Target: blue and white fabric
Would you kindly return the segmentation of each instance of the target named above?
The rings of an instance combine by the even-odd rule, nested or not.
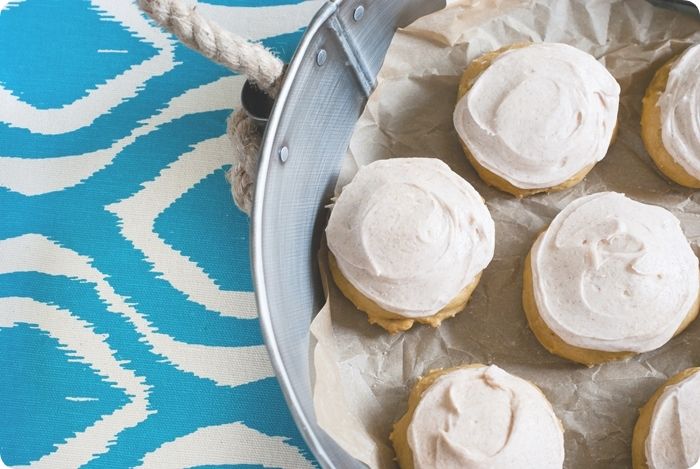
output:
[[[256,316],[248,257],[248,218],[234,207],[224,174],[231,162],[231,146],[225,134],[225,118],[238,104],[243,79],[197,55],[152,23],[128,0],[0,0],[0,456],[6,466],[41,468],[307,468],[316,466],[291,418],[267,357]],[[321,1],[269,0],[203,0],[199,10],[246,38],[260,40],[287,61]]]

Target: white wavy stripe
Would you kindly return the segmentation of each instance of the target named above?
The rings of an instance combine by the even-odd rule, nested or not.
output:
[[[201,267],[175,251],[154,232],[155,218],[189,189],[206,176],[230,162],[230,156],[233,150],[226,135],[198,143],[193,150],[180,156],[178,160],[163,170],[155,180],[143,183],[143,189],[124,200],[109,205],[105,208],[118,216],[122,222],[120,227],[123,236],[132,242],[136,248],[142,251],[147,261],[153,263],[153,270],[162,274],[162,278],[168,281],[174,288],[183,293],[191,300],[223,315],[245,319],[258,317],[253,292],[222,291],[205,272]]]
[[[247,427],[240,423],[227,424],[200,428],[194,432],[166,443],[153,452],[146,454],[139,469],[158,469],[162,468],[177,469],[205,465],[232,465],[236,464],[259,465],[266,467],[277,467],[285,469],[305,469],[314,467],[295,447],[286,443],[284,438],[269,436]]]
[[[188,114],[240,107],[240,93],[245,77],[237,76],[228,76],[206,85],[189,90],[171,100],[163,111],[151,117],[125,137],[112,144],[109,148],[78,155],[71,155],[51,158],[29,159],[13,156],[0,156],[0,186],[28,196],[44,194],[74,186],[110,164],[117,154],[140,137],[148,134],[161,125]],[[323,2],[314,0],[294,5],[279,7],[227,7],[204,4],[199,5],[207,15],[221,20],[224,25],[244,36],[253,39],[263,38],[284,31],[291,32],[303,27]],[[136,33],[148,38],[157,45],[163,42],[142,24],[139,28],[130,28]],[[0,84],[0,104],[6,99]],[[0,106],[0,121],[2,116],[4,106]],[[71,120],[64,118],[62,125]],[[18,114],[25,112],[19,109]]]
[[[199,2],[197,8],[205,17],[214,19],[224,28],[242,37],[253,41],[296,31],[307,26],[313,16],[325,2],[324,0],[309,0],[297,4],[272,6],[236,7],[209,4],[204,2]]]
[[[172,39],[158,28],[152,27],[136,7],[130,1],[92,0],[92,4],[98,9],[104,11],[128,29],[160,50],[156,55],[138,64],[134,65],[119,75],[88,91],[86,96],[60,108],[38,109],[12,95],[11,91],[0,85],[0,121],[14,127],[24,128],[34,133],[53,135],[70,132],[89,125],[98,117],[128,99],[137,95],[139,90],[148,79],[166,73],[174,67],[174,44]],[[21,43],[16,46],[21,49]]]
[[[18,157],[0,156],[0,186],[25,195],[32,196],[65,189],[74,186],[110,164],[117,154],[141,137],[150,133],[165,124],[188,114],[234,108],[240,106],[240,91],[245,80],[243,76],[227,76],[209,84],[190,90],[172,99],[161,112],[151,117],[125,137],[117,141],[109,148],[89,153],[52,158],[26,159]]]
[[[130,402],[108,415],[102,417],[84,430],[56,446],[56,450],[25,466],[33,469],[67,467],[79,467],[87,463],[96,455],[106,452],[109,445],[123,429],[133,427],[145,420],[152,411],[147,410],[149,386],[145,384],[145,378],[137,376],[132,370],[121,367],[114,354],[105,341],[107,334],[95,334],[91,324],[72,315],[69,311],[28,298],[10,297],[0,299],[0,327],[12,327],[19,322],[34,324],[81,357],[80,362],[88,364],[107,381],[113,382],[129,396]]]
[[[264,346],[229,347],[188,344],[178,341],[163,333],[157,332],[150,322],[133,307],[127,303],[126,299],[116,293],[106,280],[106,276],[91,265],[91,259],[68,249],[59,246],[43,236],[36,234],[28,234],[0,241],[0,273],[37,271],[52,275],[62,275],[93,283],[100,299],[105,302],[108,311],[119,314],[127,318],[153,348],[153,352],[167,358],[178,369],[192,373],[199,377],[211,379],[221,385],[236,386],[273,376],[273,372]]]
[[[0,14],[9,4],[9,0],[0,0]],[[12,4],[16,5],[26,0],[14,0]],[[0,459],[0,468],[4,467],[3,466],[3,463],[1,457]]]
[[[112,144],[109,148],[83,154],[39,159],[29,159],[13,156],[0,156],[0,186],[25,195],[32,196],[65,189],[76,185],[110,164],[117,154],[140,137],[148,134],[159,126],[188,114],[240,107],[240,93],[245,77],[239,76],[227,76],[209,84],[189,90],[171,100],[162,111],[148,119],[128,135]],[[263,38],[271,35],[295,31],[307,24],[308,20],[323,2],[318,0],[313,0],[295,5],[279,7],[227,7],[204,4],[198,6],[210,16],[219,19],[224,25],[244,36],[252,39]],[[258,20],[247,21],[258,13],[262,13]],[[0,84],[0,103],[3,103],[2,88]],[[0,120],[2,120],[2,106],[0,106]],[[135,33],[144,34],[137,28]]]
[[[99,399],[94,397],[76,396],[67,396],[66,395],[65,400],[73,402],[90,402],[99,401]]]
[[[160,50],[158,54],[89,91],[87,95],[62,108],[38,109],[14,96],[0,84],[0,121],[14,127],[26,128],[34,133],[53,135],[70,132],[89,125],[98,117],[107,112],[125,100],[135,96],[146,81],[155,76],[161,75],[174,68],[174,47],[172,38],[150,24],[131,1],[117,2],[113,0],[91,0],[94,6],[106,12],[136,35]],[[307,25],[310,19],[323,3],[323,0],[313,0],[297,4],[263,7],[240,7],[218,6],[201,3],[198,7],[206,15],[219,21],[223,26],[252,41],[256,41],[272,36],[296,31]]]

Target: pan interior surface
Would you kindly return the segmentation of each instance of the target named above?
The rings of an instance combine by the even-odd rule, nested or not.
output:
[[[344,0],[325,3],[311,22],[291,63],[268,123],[261,151],[252,220],[252,268],[262,331],[277,376],[293,416],[310,448],[322,466],[332,468],[357,468],[365,466],[352,458],[317,426],[313,409],[309,327],[313,317],[322,308],[324,298],[316,256],[327,214],[324,207],[329,203],[353,129],[376,82],[376,77],[396,29],[445,6],[445,0]]]

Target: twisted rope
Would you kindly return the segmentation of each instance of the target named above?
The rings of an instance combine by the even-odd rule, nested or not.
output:
[[[238,159],[236,165],[232,166],[226,176],[231,186],[232,195],[237,206],[247,214],[251,213],[253,201],[255,177],[257,173],[258,159],[262,135],[255,123],[250,119],[245,111],[241,110],[231,114],[227,121],[227,134],[231,137],[234,153]]]
[[[283,62],[260,44],[252,43],[223,29],[217,24],[199,14],[195,5],[189,5],[183,0],[139,0],[139,7],[164,28],[171,32],[189,47],[199,52],[206,57],[234,71],[245,75],[260,89],[272,97],[276,97],[283,76],[284,66]],[[256,170],[262,134],[244,110],[240,109],[232,113],[227,122],[227,133],[232,141],[234,162],[226,177],[231,184],[234,201],[241,210],[249,215],[252,208]]]

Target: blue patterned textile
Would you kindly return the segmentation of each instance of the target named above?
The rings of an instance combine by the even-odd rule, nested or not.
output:
[[[0,0],[0,457],[6,466],[46,468],[306,468],[317,467],[292,420],[263,347],[253,298],[248,249],[248,218],[234,207],[224,174],[231,162],[231,146],[225,134],[225,118],[238,104],[243,79],[197,55],[148,20],[131,0]],[[263,42],[287,61],[321,1],[270,0],[200,0],[200,11],[239,35]]]

